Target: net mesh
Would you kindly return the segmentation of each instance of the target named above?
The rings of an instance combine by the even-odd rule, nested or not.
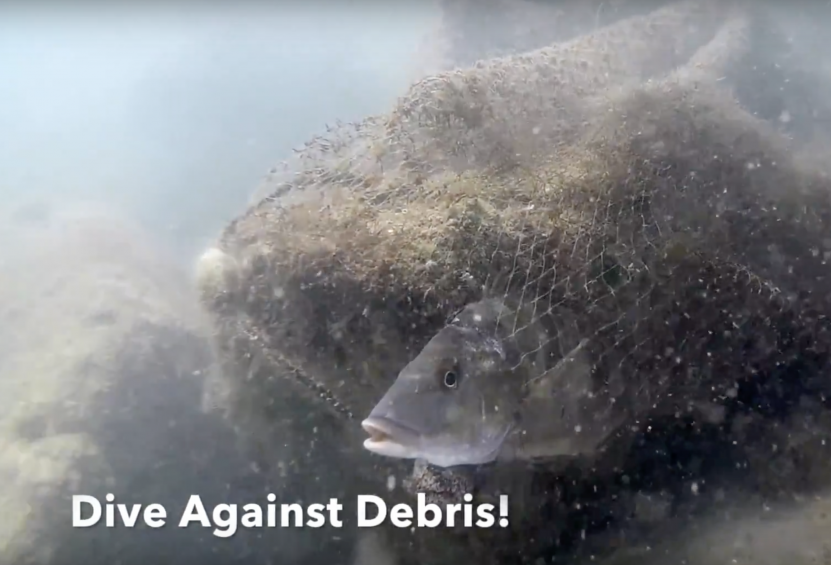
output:
[[[827,176],[796,161],[785,138],[771,124],[752,116],[731,94],[752,44],[752,22],[740,10],[709,2],[679,2],[642,17],[628,19],[568,42],[443,73],[416,83],[389,114],[338,126],[299,150],[292,161],[270,175],[250,209],[227,227],[219,244],[230,266],[219,287],[207,285],[202,299],[216,317],[221,351],[233,366],[227,373],[245,384],[236,393],[255,403],[280,396],[290,381],[346,419],[365,416],[409,358],[460,308],[487,295],[501,295],[546,327],[546,341],[538,343],[556,361],[585,337],[591,338],[593,357],[605,375],[629,374],[626,408],[640,414],[664,398],[680,398],[686,389],[724,396],[732,384],[717,376],[740,367],[758,371],[777,363],[804,337],[826,331],[816,303],[823,301],[830,213]],[[519,316],[514,325],[518,332],[527,324]]]
[[[669,4],[673,0],[558,0],[554,2],[542,0],[440,0],[447,57],[456,66],[470,66],[480,60],[525,52],[557,42],[567,41],[581,34],[593,32],[622,18],[645,14],[659,7]]]
[[[642,17],[629,18],[567,42],[516,55],[479,61],[475,66],[438,73],[416,82],[387,115],[371,117],[357,123],[337,123],[296,151],[293,158],[272,170],[255,194],[255,202],[285,198],[291,191],[335,185],[353,188],[379,183],[381,176],[403,183],[449,170],[456,172],[492,165],[492,158],[501,158],[510,164],[520,158],[531,163],[539,150],[550,153],[551,143],[565,145],[592,119],[610,90],[623,90],[646,79],[663,76],[685,63],[713,38],[725,18],[725,6],[710,2],[684,1]],[[718,51],[723,57],[736,57],[746,49],[738,36],[729,46]]]
[[[769,82],[772,63],[759,59],[759,22],[735,7],[705,2],[680,2],[561,44],[437,74],[414,84],[389,113],[354,123],[337,123],[268,175],[248,210],[228,225],[200,278],[203,303],[212,315],[234,420],[252,437],[251,417],[269,422],[268,431],[258,437],[262,451],[279,451],[278,476],[312,478],[306,492],[294,485],[284,491],[314,496],[339,473],[366,473],[370,481],[343,480],[343,489],[365,494],[390,472],[381,458],[354,457],[364,437],[355,421],[367,415],[405,364],[466,304],[497,295],[513,306],[516,333],[538,323],[547,331],[524,355],[550,352],[549,368],[586,337],[601,389],[626,376],[612,408],[640,423],[657,410],[684,413],[691,399],[732,398],[742,377],[783,373],[786,366],[801,365],[803,376],[827,374],[827,262],[831,257],[829,179],[820,167],[806,165],[794,151],[795,141],[781,134],[780,109],[771,104],[787,81]],[[474,532],[455,546],[441,528],[420,535],[440,537],[441,543],[418,545],[402,533],[402,554],[427,562],[452,546],[459,559],[488,562],[495,549],[521,548],[529,553],[565,528],[573,507],[533,491],[522,473],[510,529]],[[409,487],[443,500],[473,489],[470,476],[418,466]],[[760,448],[748,457],[760,482],[771,472],[768,446],[794,426],[767,435],[751,424]],[[479,536],[508,536],[505,544],[475,543]],[[594,501],[598,513],[607,512],[608,497]],[[825,384],[802,379],[800,392]],[[355,441],[343,441],[337,434],[352,434]],[[790,462],[781,449],[776,461]],[[586,509],[590,496],[578,496]]]

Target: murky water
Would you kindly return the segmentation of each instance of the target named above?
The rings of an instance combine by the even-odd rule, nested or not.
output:
[[[195,258],[246,208],[249,198],[270,169],[334,121],[346,122],[388,111],[416,78],[439,63],[427,33],[436,32],[441,5],[449,3],[246,3],[222,6],[93,7],[7,6],[0,8],[0,565],[77,563],[288,563],[289,564],[391,565],[414,562],[429,554],[439,563],[468,563],[464,536],[449,541],[441,532],[414,543],[408,529],[240,528],[233,537],[212,535],[212,527],[176,524],[193,493],[206,504],[325,503],[331,496],[350,498],[368,486],[409,501],[403,494],[412,463],[372,459],[359,443],[364,439],[355,416],[356,447],[344,446],[339,432],[347,426],[273,374],[264,375],[278,398],[255,398],[258,413],[223,419],[216,353],[210,342],[218,326],[207,321],[193,286]],[[736,404],[764,404],[771,428],[736,417],[729,435],[716,425],[700,428],[685,422],[642,430],[634,442],[640,446],[612,487],[570,470],[561,474],[510,473],[508,482],[537,503],[543,518],[530,526],[542,536],[561,537],[527,560],[594,563],[611,552],[613,564],[665,559],[697,565],[752,562],[770,565],[830,563],[828,497],[820,488],[794,495],[801,488],[827,485],[831,425],[826,397],[809,398],[795,387],[750,386],[730,398]],[[457,0],[457,61],[474,60],[484,44],[503,54],[595,30],[623,15],[643,13],[633,0],[581,2],[486,1],[493,14],[465,18],[465,0]],[[831,20],[820,7],[770,11],[794,56],[831,84],[831,49],[825,49]],[[117,503],[162,504],[168,509],[168,524],[161,528],[72,528],[71,495],[83,493],[103,501],[109,492]],[[790,109],[753,99],[752,88],[738,94],[756,105],[757,115],[798,138],[806,123],[828,138],[800,139],[804,159],[819,170],[827,170],[829,115],[797,104]],[[234,268],[216,267],[216,286],[248,294],[255,312],[229,309],[227,335],[244,334],[246,316],[271,323],[287,310],[256,302],[254,285],[242,289]],[[812,371],[821,381],[827,368],[813,366],[812,347],[789,359],[782,382],[795,383]],[[392,334],[359,336],[393,358]],[[252,354],[245,378],[255,382],[269,362]],[[792,84],[776,68],[764,77],[790,96]],[[425,473],[423,482],[453,489],[464,481]],[[487,547],[488,563],[518,563],[515,557]],[[313,311],[329,324],[314,339],[351,331]],[[373,328],[396,329],[382,313],[365,316]],[[764,445],[745,450],[735,438],[763,437]],[[817,100],[816,93],[799,92],[788,100]],[[524,92],[530,104],[552,93]],[[217,292],[217,312],[233,292]],[[255,260],[243,265],[248,275],[258,272]],[[521,547],[523,540],[505,538],[505,547]],[[284,288],[274,289],[274,301],[284,299]]]

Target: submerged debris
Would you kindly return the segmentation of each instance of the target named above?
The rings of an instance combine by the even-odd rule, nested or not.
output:
[[[679,2],[639,19],[627,20],[564,44],[441,74],[415,84],[391,114],[337,129],[333,141],[312,141],[281,178],[269,183],[263,197],[230,224],[205,262],[200,281],[203,304],[213,316],[235,421],[269,430],[260,446],[277,437],[293,439],[292,456],[277,466],[288,475],[305,473],[336,452],[356,462],[351,470],[375,482],[380,491],[393,463],[361,453],[359,420],[369,413],[405,365],[465,306],[491,296],[522,305],[545,330],[546,365],[554,365],[585,339],[592,365],[590,391],[613,398],[611,410],[627,423],[598,458],[557,463],[557,470],[526,473],[516,486],[516,502],[529,517],[503,532],[471,533],[467,540],[483,557],[499,538],[508,556],[523,546],[530,554],[585,535],[587,514],[597,523],[623,521],[631,508],[618,481],[626,468],[633,478],[645,434],[684,424],[722,436],[747,406],[759,413],[753,384],[793,381],[814,397],[821,397],[831,351],[825,312],[831,291],[826,273],[831,217],[831,179],[796,156],[780,125],[757,116],[740,94],[758,22],[745,13],[705,2]],[[469,475],[418,465],[408,488],[442,499],[479,487]],[[575,511],[575,491],[596,501]],[[552,513],[564,526],[549,533]],[[707,490],[696,482],[701,500]]]

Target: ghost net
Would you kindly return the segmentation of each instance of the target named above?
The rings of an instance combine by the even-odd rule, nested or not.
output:
[[[309,415],[325,405],[334,420],[355,420],[366,415],[400,370],[459,309],[488,295],[504,297],[547,328],[545,346],[554,364],[581,340],[589,339],[598,392],[615,380],[623,382],[609,408],[641,423],[652,413],[684,413],[694,400],[721,400],[735,395],[740,382],[798,359],[826,368],[829,352],[824,308],[827,302],[831,182],[821,170],[805,165],[773,125],[751,115],[731,93],[746,76],[743,69],[752,46],[753,22],[745,13],[707,2],[680,2],[565,43],[440,74],[416,83],[390,114],[339,127],[309,143],[283,171],[274,171],[258,201],[226,228],[218,244],[219,267],[201,280],[203,302],[215,320],[218,344],[237,411],[270,413],[272,418],[296,421],[295,401],[307,402]],[[517,316],[516,331],[528,321]]]

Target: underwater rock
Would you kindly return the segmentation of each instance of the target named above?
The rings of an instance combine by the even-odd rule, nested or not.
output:
[[[85,494],[103,498],[111,492],[118,502],[165,505],[169,517],[182,510],[190,494],[200,494],[206,504],[226,502],[229,484],[239,490],[232,496],[259,496],[266,482],[250,471],[250,460],[240,452],[231,428],[217,416],[203,413],[201,402],[205,377],[214,367],[207,328],[185,271],[166,255],[153,236],[108,207],[67,202],[29,203],[17,211],[9,205],[14,221],[6,223],[0,273],[0,475],[3,479],[0,489],[0,563],[7,565],[117,562],[131,564],[152,562],[181,563],[222,558],[230,561],[256,546],[263,556],[274,550],[246,532],[238,534],[235,541],[217,539],[198,528],[141,529],[72,528],[71,495]]]

